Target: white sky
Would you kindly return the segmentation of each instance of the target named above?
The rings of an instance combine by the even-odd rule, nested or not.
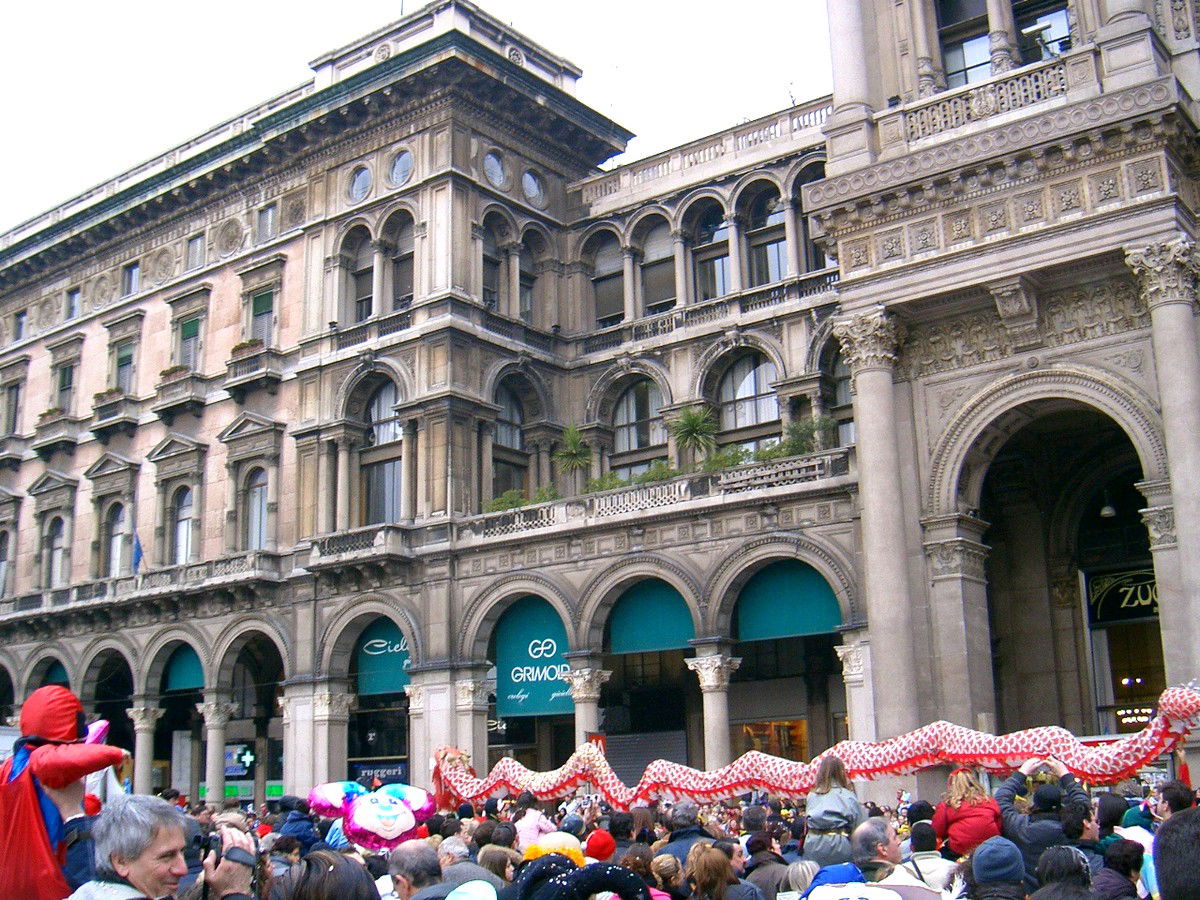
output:
[[[176,0],[35,0],[7,3],[0,26],[0,114],[5,124],[0,142],[0,233],[276,94],[310,79],[309,61],[420,8],[422,0],[334,0],[207,0],[198,4]],[[564,0],[476,0],[481,7],[582,69],[578,98],[637,134],[622,162],[648,155],[830,92],[830,62],[824,0],[607,0],[601,4]]]

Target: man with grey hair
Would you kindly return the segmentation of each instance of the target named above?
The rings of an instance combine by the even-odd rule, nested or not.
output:
[[[682,866],[686,865],[688,852],[695,843],[701,840],[713,840],[712,836],[703,830],[698,823],[698,808],[695,802],[686,799],[676,802],[671,808],[668,820],[672,830],[667,844],[662,847],[659,853],[666,853],[676,857]]]
[[[158,900],[174,897],[187,868],[184,858],[184,816],[176,807],[160,798],[143,795],[122,795],[109,800],[92,826],[96,860],[96,876],[71,895],[71,900]],[[230,900],[249,900],[255,859],[253,843],[249,835],[232,829],[223,829],[222,833],[222,860],[217,864],[215,853],[210,853],[204,863],[204,880],[209,885],[209,897]]]
[[[483,880],[490,884],[497,890],[504,888],[506,884],[496,874],[471,861],[469,847],[460,837],[451,837],[442,841],[438,848],[438,860],[442,870],[442,882],[455,887],[468,881]]]
[[[442,883],[442,871],[436,851],[424,840],[414,839],[403,842],[392,851],[389,857],[388,870],[392,879],[395,896],[400,900],[435,900],[446,896],[455,886]]]

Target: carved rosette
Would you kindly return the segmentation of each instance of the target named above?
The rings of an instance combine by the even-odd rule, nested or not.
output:
[[[487,708],[487,687],[485,682],[481,680],[467,680],[456,682],[455,687],[457,708],[461,711],[475,711]]]
[[[212,701],[195,704],[197,709],[203,717],[207,728],[225,728],[236,712],[236,708],[232,703],[224,701]]]
[[[600,698],[602,685],[610,679],[613,672],[597,668],[569,669],[561,678],[569,684],[572,700],[576,703],[597,703]]]
[[[153,732],[157,721],[166,710],[159,707],[131,707],[126,711],[134,726],[135,732]]]
[[[872,312],[860,314],[836,322],[833,329],[834,335],[839,342],[846,360],[855,374],[874,369],[892,369],[897,362],[899,347],[907,335],[905,326],[882,308]]]
[[[950,540],[925,545],[925,553],[929,563],[933,579],[954,578],[966,577],[982,581],[986,578],[984,564],[987,557],[988,549],[985,545],[963,538],[955,538]]]
[[[313,700],[314,718],[330,720],[343,720],[348,719],[349,714],[357,699],[355,695],[343,692],[322,692],[314,695]]]
[[[425,711],[425,692],[426,690],[424,686],[410,683],[403,688],[408,698],[410,715],[423,715]]]
[[[1126,263],[1138,279],[1142,296],[1147,307],[1151,309],[1164,304],[1182,303],[1195,304],[1196,277],[1195,247],[1191,241],[1181,236],[1153,243],[1143,247],[1126,249]]]
[[[687,667],[697,673],[702,692],[707,693],[721,691],[727,691],[731,675],[740,667],[742,659],[737,657],[727,657],[720,655],[712,655],[685,660]]]
[[[1162,506],[1151,507],[1141,510],[1141,517],[1149,533],[1151,549],[1162,549],[1176,546],[1175,526],[1173,506],[1166,505]]]

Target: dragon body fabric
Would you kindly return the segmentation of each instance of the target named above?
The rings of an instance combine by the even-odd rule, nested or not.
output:
[[[502,758],[484,778],[477,777],[464,752],[448,745],[437,749],[432,783],[440,806],[450,805],[450,801],[481,802],[489,797],[530,791],[541,801],[570,795],[584,785],[590,785],[612,808],[623,809],[659,798],[688,798],[701,802],[718,801],[759,789],[785,797],[803,796],[810,791],[823,756],[838,755],[853,780],[869,780],[881,776],[905,774],[938,765],[977,766],[997,774],[1009,772],[1031,757],[1058,757],[1080,780],[1094,785],[1111,784],[1129,777],[1161,755],[1173,750],[1197,724],[1200,712],[1200,692],[1194,684],[1166,689],[1159,698],[1156,714],[1141,731],[1118,740],[1088,745],[1060,726],[1032,728],[1003,735],[988,734],[939,720],[903,735],[878,742],[842,741],[808,763],[790,761],[751,750],[723,768],[707,772],[663,760],[653,761],[632,789],[619,779],[597,745],[581,744],[563,766],[547,772],[533,772],[511,758]]]

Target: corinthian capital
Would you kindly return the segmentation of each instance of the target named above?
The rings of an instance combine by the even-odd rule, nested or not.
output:
[[[742,659],[737,657],[726,657],[719,654],[710,656],[698,657],[685,660],[687,667],[697,673],[699,679],[702,692],[724,691],[728,689],[730,677],[740,666]]]
[[[1175,303],[1195,304],[1196,270],[1195,250],[1193,242],[1181,235],[1166,240],[1153,243],[1146,246],[1126,249],[1126,263],[1138,279],[1142,297],[1148,308]]]
[[[611,676],[611,671],[595,668],[568,669],[560,678],[569,684],[572,700],[577,703],[584,702],[599,702],[602,685],[608,681]]]
[[[153,731],[156,723],[165,711],[159,707],[131,707],[126,711],[134,726],[135,731]]]
[[[226,727],[237,710],[233,703],[223,701],[212,701],[195,704],[204,719],[206,726],[211,727]]]
[[[899,347],[907,334],[903,324],[881,308],[870,312],[858,314],[835,323],[833,332],[840,344],[845,358],[854,373],[878,368],[891,369],[897,361]]]

